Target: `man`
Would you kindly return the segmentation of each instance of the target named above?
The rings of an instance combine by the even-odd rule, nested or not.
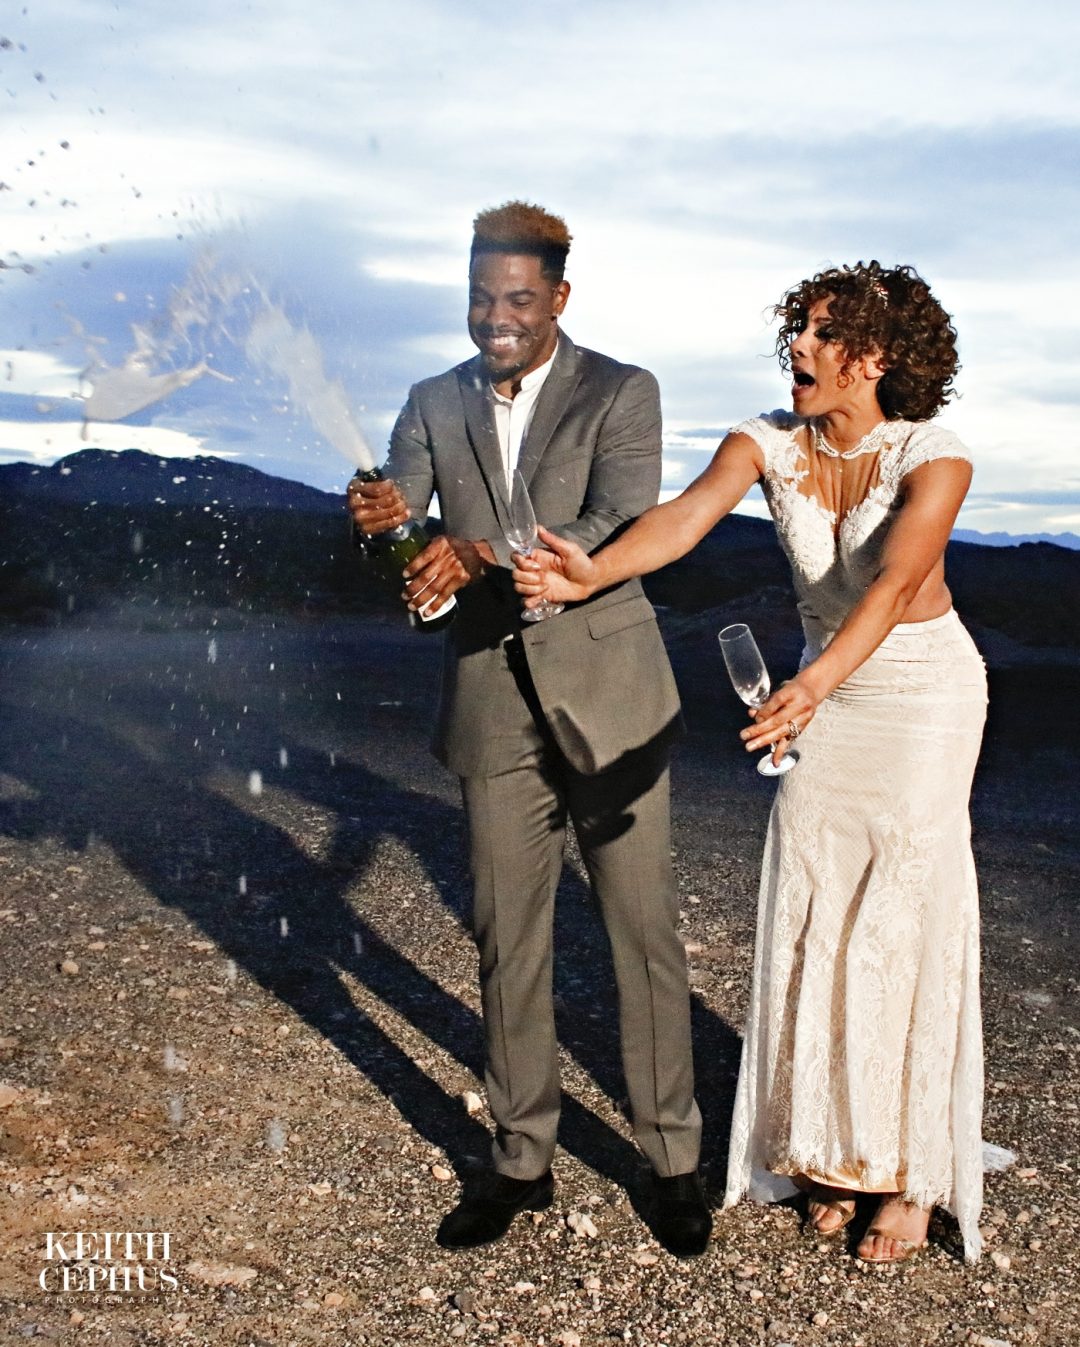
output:
[[[453,1249],[500,1239],[517,1213],[550,1205],[560,1093],[552,993],[552,924],[567,818],[571,818],[611,942],[619,997],[621,1044],[635,1138],[655,1170],[651,1228],[668,1249],[685,1257],[705,1251],[712,1224],[697,1171],[701,1123],[693,1092],[687,977],[670,856],[668,752],[680,722],[676,689],[651,607],[635,579],[540,623],[524,623],[510,576],[511,550],[500,529],[515,467],[522,471],[540,521],[592,551],[658,499],[661,414],[654,376],[574,345],[558,328],[571,289],[562,276],[571,238],[562,220],[522,201],[479,214],[471,249],[468,328],[480,356],[413,388],[392,434],[385,482],[350,485],[350,509],[359,531],[372,535],[424,514],[437,490],[446,531],[405,568],[409,606],[432,611],[455,593],[460,611],[447,636],[434,752],[461,780],[474,880],[473,932],[479,948],[488,1100],[496,1125],[493,1172],[468,1189],[439,1227],[438,1242]]]

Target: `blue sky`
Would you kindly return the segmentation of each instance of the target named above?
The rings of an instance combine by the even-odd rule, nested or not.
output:
[[[960,524],[982,530],[1080,532],[1080,373],[1075,338],[1080,299],[1080,10],[1055,3],[770,4],[561,0],[515,13],[505,5],[411,0],[227,6],[194,0],[32,0],[0,25],[0,94],[5,101],[0,169],[4,215],[0,278],[0,460],[51,461],[88,443],[174,454],[221,453],[331,490],[351,471],[297,409],[283,380],[245,359],[241,344],[251,293],[218,305],[202,327],[176,301],[198,294],[186,278],[212,255],[217,276],[240,276],[314,337],[377,454],[410,383],[466,357],[464,272],[471,217],[480,207],[524,195],[564,214],[574,234],[565,327],[578,342],[654,369],[662,384],[666,428],[665,487],[675,489],[702,467],[726,424],[788,400],[773,358],[767,308],[789,284],[829,263],[867,258],[914,263],[931,282],[961,331],[961,397],[941,417],[973,447],[978,473]],[[95,424],[81,441],[80,372],[93,362],[118,367],[137,346],[136,328],[156,372],[207,364],[232,382],[206,377],[117,424]]]

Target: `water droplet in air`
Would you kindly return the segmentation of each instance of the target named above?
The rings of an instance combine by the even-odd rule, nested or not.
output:
[[[249,792],[254,796],[261,796],[263,788],[262,773],[256,770],[249,773],[248,784]]]

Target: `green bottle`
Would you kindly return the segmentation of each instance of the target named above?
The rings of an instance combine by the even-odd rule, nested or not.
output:
[[[424,528],[414,520],[409,519],[403,525],[376,535],[365,535],[354,529],[354,538],[358,547],[372,557],[379,569],[390,582],[399,582],[405,566],[427,546],[430,540]],[[457,607],[456,598],[452,595],[445,603],[432,610],[429,605],[417,611],[408,610],[409,624],[417,631],[434,632],[445,628],[456,615]],[[367,470],[357,470],[355,479],[366,482],[385,480],[385,475],[378,467]]]

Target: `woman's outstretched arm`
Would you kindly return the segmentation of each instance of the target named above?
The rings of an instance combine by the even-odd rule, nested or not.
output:
[[[576,602],[631,577],[648,573],[686,554],[722,518],[731,511],[763,473],[762,450],[750,436],[740,433],[726,436],[706,470],[677,497],[647,511],[616,541],[590,555],[577,545],[541,528],[540,536],[551,551],[538,551],[526,559],[515,553],[514,579],[517,590],[525,596],[527,608],[546,598],[554,602]]]

